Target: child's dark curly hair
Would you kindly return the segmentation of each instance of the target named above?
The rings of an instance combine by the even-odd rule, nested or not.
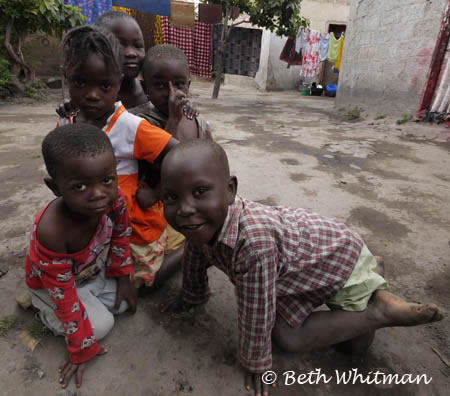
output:
[[[66,36],[63,42],[64,60],[64,69],[77,68],[86,61],[89,55],[94,52],[102,57],[108,70],[113,71],[117,71],[120,75],[122,72],[122,51],[120,43],[114,35],[104,28],[93,25],[85,25],[71,30]]]
[[[107,151],[114,152],[109,137],[99,128],[90,124],[81,122],[56,128],[47,134],[42,143],[42,152],[47,171],[50,176],[54,178],[57,170],[64,168],[64,161],[70,158],[84,156],[93,156]]]

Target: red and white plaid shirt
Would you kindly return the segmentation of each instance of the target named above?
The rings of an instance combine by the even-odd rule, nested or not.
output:
[[[228,275],[235,288],[238,302],[239,358],[242,365],[251,372],[263,372],[272,366],[271,332],[275,322],[277,312],[293,327],[300,324],[312,311],[335,295],[346,283],[359,257],[363,244],[362,238],[344,225],[333,220],[302,209],[283,207],[270,207],[236,196],[235,202],[229,207],[228,214],[217,240],[212,246],[196,247],[187,242],[183,262],[183,296],[185,301],[192,304],[206,303],[209,294],[207,268],[214,265]]]

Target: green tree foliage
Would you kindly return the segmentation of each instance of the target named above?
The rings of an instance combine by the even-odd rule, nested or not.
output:
[[[232,28],[244,22],[249,22],[254,25],[268,29],[280,36],[295,37],[300,26],[309,26],[309,20],[300,15],[301,7],[301,0],[201,0],[202,3],[219,4],[222,6],[223,23],[224,27],[221,38],[218,45],[216,56],[217,60],[216,78],[212,98],[217,98],[219,93],[221,76],[223,71],[224,50]],[[231,11],[232,7],[238,7],[243,18],[236,21],[231,20]]]
[[[34,71],[24,58],[22,47],[26,36],[33,33],[38,32],[59,37],[62,37],[64,29],[84,24],[86,17],[82,15],[80,7],[75,7],[68,5],[64,5],[63,0],[0,0],[0,35],[4,37],[3,42],[7,52],[10,68],[13,73],[13,81],[18,90],[23,92],[24,88],[22,83],[24,80],[30,83],[34,83],[35,75]]]

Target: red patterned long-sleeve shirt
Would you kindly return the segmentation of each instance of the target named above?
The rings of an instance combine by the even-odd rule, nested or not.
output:
[[[77,294],[76,286],[84,281],[92,279],[105,267],[106,277],[120,277],[130,274],[132,267],[132,262],[130,254],[129,239],[131,232],[131,227],[127,211],[127,205],[124,197],[120,191],[119,196],[107,212],[99,220],[96,231],[87,246],[79,252],[68,254],[56,253],[47,249],[38,242],[36,235],[37,227],[42,216],[50,204],[41,211],[35,220],[30,238],[29,250],[25,261],[26,283],[32,289],[47,289],[53,304],[56,315],[64,325],[65,337],[71,363],[82,363],[92,358],[98,354],[100,347],[95,338],[89,318],[85,309]]]
[[[300,324],[312,311],[335,295],[346,283],[359,257],[363,244],[360,236],[334,220],[304,210],[285,207],[270,207],[238,197],[230,207],[222,229],[213,246],[205,245],[198,248],[187,242],[183,262],[183,297],[186,302],[196,304],[205,302],[209,294],[207,268],[213,264],[224,272],[235,286],[238,309],[239,358],[242,365],[252,372],[263,372],[272,366],[271,334],[275,321],[277,312],[293,327]]]

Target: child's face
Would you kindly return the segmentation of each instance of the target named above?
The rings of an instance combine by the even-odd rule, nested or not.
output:
[[[136,78],[140,73],[145,55],[144,41],[141,30],[137,22],[130,18],[123,18],[115,23],[112,28],[112,32],[117,38],[122,46],[123,56],[123,68],[124,78]]]
[[[185,65],[182,61],[175,59],[163,59],[161,60],[153,60],[151,63],[151,67],[144,70],[143,73],[145,89],[149,99],[156,108],[157,110],[168,116],[169,85],[168,84],[171,80],[174,87],[188,95],[190,82],[189,75]]]
[[[114,105],[117,100],[121,79],[120,72],[108,69],[105,64],[103,57],[93,51],[88,57],[86,61],[77,67],[69,67],[65,72],[68,83],[68,88],[72,102],[79,108],[82,116],[86,120],[91,121],[102,127],[114,110]]]
[[[199,245],[213,243],[220,231],[228,213],[228,207],[234,200],[237,187],[237,181],[235,177],[225,176],[220,164],[211,153],[207,153],[205,148],[194,153],[180,152],[164,161],[162,172],[162,187],[165,217],[171,226],[186,237],[192,244]]]
[[[53,179],[46,179],[46,183],[57,196],[62,196],[66,207],[72,212],[87,218],[97,217],[105,213],[115,200],[118,194],[118,189],[115,157],[111,151],[107,151],[91,156],[83,156],[67,158]]]

